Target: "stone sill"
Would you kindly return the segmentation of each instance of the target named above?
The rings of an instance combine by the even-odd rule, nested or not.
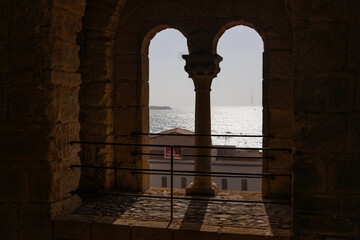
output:
[[[275,240],[281,240],[290,239],[291,232],[287,230],[272,232],[262,230],[231,227],[212,226],[195,223],[188,223],[184,224],[164,222],[127,220],[107,216],[105,217],[92,217],[81,215],[72,215],[62,218],[53,220],[53,240],[113,240],[117,239],[132,240],[187,240],[191,239],[222,240]]]
[[[257,239],[290,239],[291,234],[290,209],[288,205],[261,204],[212,202],[191,200],[174,200],[174,220],[169,223],[169,200],[164,199],[136,198],[113,196],[100,196],[83,196],[83,205],[71,214],[53,220],[53,238],[57,240],[79,239],[90,240],[127,239],[132,240],[144,239],[148,240],[175,239],[205,239],[209,240],[244,239],[248,240]],[[216,198],[245,199],[259,200],[261,194],[256,192],[221,191]],[[168,189],[158,188],[151,188],[146,194],[158,195],[169,193]],[[176,189],[175,196],[183,195],[183,189]]]

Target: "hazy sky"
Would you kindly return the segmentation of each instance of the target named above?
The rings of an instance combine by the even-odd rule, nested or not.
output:
[[[263,43],[261,38],[255,31],[250,28],[242,26],[238,26],[227,30],[220,39],[217,48],[218,54],[223,57],[223,61],[220,63],[221,71],[213,81],[212,85],[211,98],[212,106],[262,105],[262,61]],[[194,85],[192,79],[190,79],[184,69],[185,62],[181,57],[182,54],[187,54],[187,46],[186,39],[179,31],[172,29],[167,29],[158,33],[152,40],[149,48],[150,70],[150,105],[189,106],[194,106],[195,98]]]

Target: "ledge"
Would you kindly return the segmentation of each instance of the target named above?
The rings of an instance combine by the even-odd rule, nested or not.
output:
[[[290,239],[291,234],[290,209],[289,205],[249,203],[232,203],[189,200],[174,200],[174,221],[169,221],[170,200],[139,197],[127,197],[112,195],[87,195],[83,197],[83,205],[71,214],[53,220],[54,239],[75,239],[94,240],[123,239],[136,240],[145,239],[149,240],[156,239],[204,239],[211,240],[244,239],[248,240],[267,239]],[[260,193],[255,192],[221,191],[216,198],[245,199],[252,198],[259,201]],[[168,194],[168,189],[155,188],[145,193],[155,195]],[[176,196],[183,195],[183,189],[176,189]]]

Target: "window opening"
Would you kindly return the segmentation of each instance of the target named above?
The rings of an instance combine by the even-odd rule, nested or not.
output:
[[[166,29],[157,33],[150,42],[149,49],[149,131],[152,133],[191,133],[194,129],[194,103],[195,99],[193,81],[188,78],[188,74],[184,71],[185,62],[181,55],[188,54],[187,45],[187,40],[181,32],[175,29]],[[155,154],[164,153],[163,156],[151,156],[149,163],[151,169],[170,169],[170,148],[164,151],[164,149],[152,147],[150,153]],[[193,138],[186,137],[182,138],[171,136],[149,136],[149,144],[172,145],[192,145]],[[189,159],[182,159],[181,155],[183,150],[181,149],[175,149],[176,157],[174,167],[179,170],[194,170],[187,165],[182,164],[183,160],[189,161]],[[156,176],[150,176],[150,187],[158,187],[156,180]],[[185,187],[181,181],[181,187]]]
[[[228,180],[226,179],[222,179],[221,183],[221,187],[223,190],[227,190],[228,188]]]
[[[167,177],[164,176],[160,179],[162,179],[162,187],[165,187],[163,188],[167,187]]]
[[[262,70],[263,68],[262,59],[264,48],[262,39],[258,33],[251,28],[244,26],[236,26],[227,30],[220,38],[217,45],[217,53],[224,58],[220,64],[221,70],[217,78],[213,79],[211,96],[212,114],[212,134],[243,135],[262,135]],[[233,159],[218,157],[213,163],[212,171],[224,171],[243,172],[262,173],[262,152],[255,150],[242,151],[229,149],[231,150],[218,150],[218,155],[240,157]],[[254,138],[214,137],[212,139],[214,145],[221,145],[239,147],[262,147],[262,137]],[[261,191],[262,180],[258,177],[251,180],[251,191]],[[238,180],[237,183],[227,187],[230,190],[242,190],[242,186]],[[222,180],[218,179],[218,184],[223,183]]]
[[[247,191],[248,189],[248,181],[246,179],[242,179],[241,182],[241,190],[243,191]]]
[[[185,177],[181,177],[181,188],[186,188],[187,186],[187,181]]]

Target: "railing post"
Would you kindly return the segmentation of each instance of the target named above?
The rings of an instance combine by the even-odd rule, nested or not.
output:
[[[173,219],[173,172],[174,174],[173,169],[173,146],[171,146],[171,217],[170,221],[174,220]]]

